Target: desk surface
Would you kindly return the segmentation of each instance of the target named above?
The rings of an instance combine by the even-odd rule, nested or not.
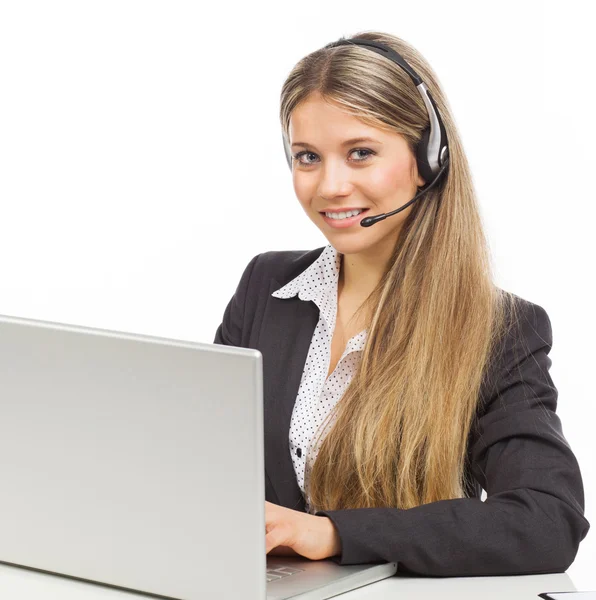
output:
[[[551,591],[583,591],[596,590],[596,574],[589,564],[582,562],[577,566],[575,562],[565,574],[488,577],[443,578],[421,578],[396,576],[341,595],[341,600],[378,600],[390,598],[416,598],[448,600],[526,600],[537,599],[537,593]],[[11,566],[0,564],[0,597],[12,600],[140,600],[151,597],[142,594],[126,592],[103,586]]]

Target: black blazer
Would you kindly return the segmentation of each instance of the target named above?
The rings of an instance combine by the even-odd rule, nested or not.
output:
[[[399,561],[398,572],[432,576],[458,576],[528,574],[563,572],[573,563],[580,543],[591,526],[584,516],[584,490],[578,462],[564,436],[560,420],[556,414],[557,392],[549,374],[552,337],[550,321],[544,308],[523,299],[522,340],[514,345],[511,337],[505,341],[498,367],[485,376],[478,412],[478,426],[471,431],[468,447],[468,470],[476,484],[466,491],[470,497],[433,502],[406,510],[391,508],[365,508],[319,512],[334,522],[342,542],[342,555],[333,559],[340,564],[350,564]],[[217,328],[214,343],[260,350],[263,357],[265,464],[266,499],[278,505],[305,511],[305,502],[295,476],[288,443],[290,421],[312,336],[320,315],[317,305],[297,298],[281,299],[270,295],[313,264],[325,247],[309,251],[270,251],[255,256],[248,264]],[[487,500],[480,501],[481,489],[487,490]]]

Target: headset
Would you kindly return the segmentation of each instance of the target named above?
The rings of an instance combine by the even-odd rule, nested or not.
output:
[[[399,53],[382,43],[360,38],[341,38],[340,40],[327,44],[325,48],[351,44],[365,47],[391,60],[405,70],[412,80],[423,100],[429,116],[430,124],[423,132],[415,150],[418,171],[427,184],[406,204],[394,211],[362,219],[359,224],[364,227],[368,227],[379,221],[383,220],[387,217],[402,211],[435,185],[447,168],[449,163],[449,152],[445,128],[434,100],[426,85],[414,70]],[[285,154],[290,170],[292,170],[292,156],[287,137],[282,133]]]

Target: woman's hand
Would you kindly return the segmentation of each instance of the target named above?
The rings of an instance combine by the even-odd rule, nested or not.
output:
[[[266,552],[275,555],[300,555],[313,560],[318,560],[341,554],[341,541],[334,525],[328,517],[317,516],[283,507],[266,501],[265,505],[266,525]]]

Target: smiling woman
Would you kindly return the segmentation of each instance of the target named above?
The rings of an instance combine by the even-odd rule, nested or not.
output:
[[[298,61],[281,88],[280,119],[296,195],[304,212],[330,243],[312,251],[268,251],[250,260],[213,341],[261,350],[264,373],[266,497],[268,503],[268,549],[276,544],[311,553],[315,538],[324,540],[325,553],[340,551],[339,564],[397,561],[401,571],[425,575],[460,576],[563,572],[572,562],[590,526],[584,515],[583,485],[579,465],[564,436],[557,412],[557,391],[549,373],[553,329],[544,308],[496,286],[469,165],[445,96],[428,62],[406,41],[381,32],[362,32],[346,43],[323,47]],[[442,177],[423,160],[422,146],[440,152],[445,137],[450,146]],[[365,45],[368,40],[399,54],[399,64]],[[360,224],[368,215],[395,213],[367,228]],[[318,526],[291,513],[296,510],[326,519]]]
[[[388,212],[398,204],[405,204],[425,182],[417,172],[415,158],[405,138],[399,134],[368,127],[359,119],[347,112],[315,90],[292,111],[289,126],[290,139],[310,141],[292,141],[291,149],[305,148],[292,155],[294,166],[294,189],[302,207],[315,224],[321,227],[321,219],[328,228],[345,230],[351,227],[351,232],[359,233],[359,223],[373,207],[376,213]],[[369,245],[368,255],[375,255],[377,265],[380,251],[387,261],[391,250],[395,246],[400,228],[413,208],[409,207],[397,218],[378,226],[373,235],[377,242]],[[361,254],[362,247],[353,248],[361,237],[341,235],[331,243],[342,254]],[[346,215],[353,210],[365,211],[355,216]],[[362,133],[348,139],[350,133]]]

